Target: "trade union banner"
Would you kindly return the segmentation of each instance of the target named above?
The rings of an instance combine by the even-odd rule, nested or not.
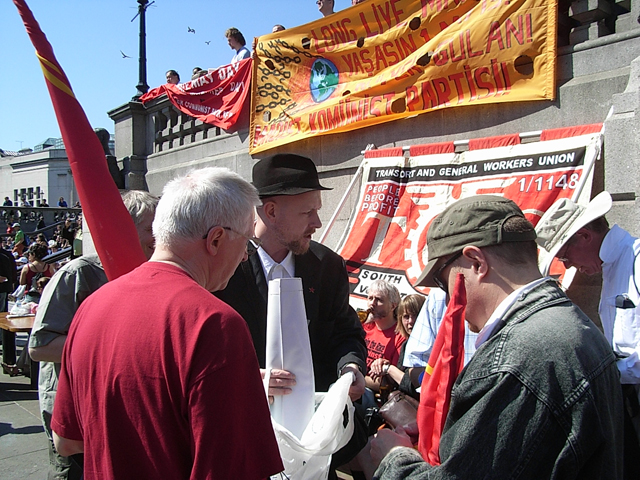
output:
[[[562,137],[571,131],[561,130],[562,138],[543,140],[557,136],[555,129],[542,134],[543,141],[521,144],[517,135],[469,141],[469,151],[454,153],[454,143],[411,146],[408,158],[400,148],[366,152],[362,166],[363,175],[358,199],[336,251],[347,261],[353,306],[365,308],[367,286],[377,279],[383,279],[395,285],[402,295],[429,292],[426,288],[414,289],[413,285],[427,262],[427,231],[433,219],[449,205],[462,198],[479,194],[501,195],[514,200],[535,226],[543,213],[559,198],[568,197],[585,206],[590,199],[593,165],[601,150],[601,124],[587,126],[578,133],[592,132],[576,136]],[[560,263],[555,262],[550,273],[559,274],[564,272]]]
[[[342,132],[411,116],[441,108],[502,102],[555,99],[557,8],[555,0],[369,0],[311,23],[260,37],[255,48],[256,59],[253,74],[250,153],[254,154],[276,146],[316,135]]]
[[[207,74],[188,82],[177,84],[165,84],[151,90],[140,98],[141,103],[145,103],[165,94],[177,109],[208,124],[214,125],[226,130],[234,126],[242,110],[250,89],[250,84],[252,63],[252,59],[245,59],[236,63],[222,66],[216,69],[210,70]]]

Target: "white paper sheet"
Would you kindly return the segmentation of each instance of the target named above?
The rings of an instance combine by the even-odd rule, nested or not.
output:
[[[290,395],[276,396],[270,408],[273,419],[300,439],[314,413],[315,384],[307,321],[302,288],[301,278],[282,278],[269,281],[267,316],[266,360],[266,369],[284,369],[296,375],[296,383]]]

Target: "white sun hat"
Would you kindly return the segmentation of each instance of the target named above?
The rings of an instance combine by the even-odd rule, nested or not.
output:
[[[553,259],[566,242],[579,230],[594,220],[603,216],[610,211],[612,204],[612,197],[607,191],[603,191],[591,200],[587,206],[580,205],[567,198],[563,198],[555,202],[544,214],[536,226],[537,244],[549,254],[541,256],[540,265],[541,272],[546,275]]]

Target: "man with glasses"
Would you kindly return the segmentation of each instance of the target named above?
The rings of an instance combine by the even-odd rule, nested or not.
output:
[[[449,411],[440,443],[440,466],[431,466],[424,461],[405,432],[380,431],[372,443],[372,457],[381,463],[374,478],[384,479],[427,478],[502,478],[517,477],[523,479],[620,478],[622,471],[622,401],[614,355],[601,332],[566,296],[553,279],[541,277],[538,267],[534,228],[514,202],[499,196],[481,195],[458,200],[433,220],[427,235],[428,262],[417,283],[426,286],[437,286],[450,291],[460,275],[466,289],[466,318],[471,330],[479,333],[477,351],[454,384]]]
[[[547,271],[554,256],[567,268],[575,267],[582,273],[590,276],[602,273],[602,288],[598,311],[603,331],[617,358],[616,364],[619,371],[625,400],[625,430],[624,434],[625,478],[640,478],[640,446],[638,440],[640,421],[640,404],[638,400],[640,387],[640,239],[634,237],[617,225],[610,227],[605,217],[612,206],[611,195],[605,191],[593,198],[587,206],[581,206],[568,199],[562,199],[553,204],[542,217],[536,227],[538,244],[548,252],[547,261],[542,263],[543,270]]]
[[[356,381],[351,387],[350,396],[354,401],[361,397],[365,387],[363,374],[367,355],[363,330],[356,313],[349,305],[349,285],[344,260],[330,249],[311,240],[312,236],[322,225],[317,212],[322,208],[321,190],[330,190],[320,184],[316,168],[311,159],[293,154],[277,154],[259,161],[254,165],[252,177],[262,203],[257,209],[255,233],[261,244],[256,253],[238,267],[227,288],[215,294],[239,312],[248,324],[261,368],[265,368],[268,281],[275,278],[301,277],[302,281],[314,372],[316,391],[326,391],[339,376],[351,370],[356,376]],[[273,370],[270,377],[269,396],[289,394],[296,383],[294,375],[284,370]],[[354,456],[367,443],[363,428],[361,437],[348,455]],[[351,459],[335,454],[334,459],[339,466]]]
[[[196,479],[213,478],[264,479],[284,470],[270,420],[267,401],[247,326],[238,313],[209,293],[224,288],[240,262],[247,259],[245,238],[252,234],[255,206],[260,203],[254,187],[229,169],[212,167],[194,171],[167,183],[157,207],[152,229],[157,244],[150,260],[129,273],[111,281],[84,300],[74,318],[64,348],[61,374],[51,422],[56,449],[63,456],[84,452],[84,477],[88,479],[127,478],[134,479]]]

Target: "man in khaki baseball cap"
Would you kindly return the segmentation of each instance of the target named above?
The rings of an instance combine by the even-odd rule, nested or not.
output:
[[[374,477],[384,480],[408,478],[508,478],[516,473],[523,478],[620,478],[622,471],[622,397],[614,355],[604,336],[582,311],[571,302],[553,279],[542,277],[538,269],[534,228],[514,202],[499,196],[481,195],[463,199],[449,206],[433,222],[427,235],[428,263],[418,283],[452,290],[457,277],[462,277],[466,290],[466,319],[472,331],[479,332],[476,352],[458,378],[452,391],[450,408],[440,442],[440,466],[426,464],[404,431],[381,430],[372,442],[371,453],[374,461],[382,460]]]
[[[445,268],[459,258],[466,246],[484,247],[514,242],[532,242],[536,237],[533,227],[511,232],[505,231],[504,225],[510,218],[517,217],[524,219],[523,213],[514,202],[506,198],[488,195],[470,197],[462,199],[448,207],[434,219],[429,229],[427,238],[428,254],[428,262],[419,278],[416,282],[416,286],[423,286],[438,287],[448,292],[447,286],[440,280],[440,275]],[[475,212],[472,216],[468,214],[471,208]],[[446,257],[446,261],[441,260]]]

